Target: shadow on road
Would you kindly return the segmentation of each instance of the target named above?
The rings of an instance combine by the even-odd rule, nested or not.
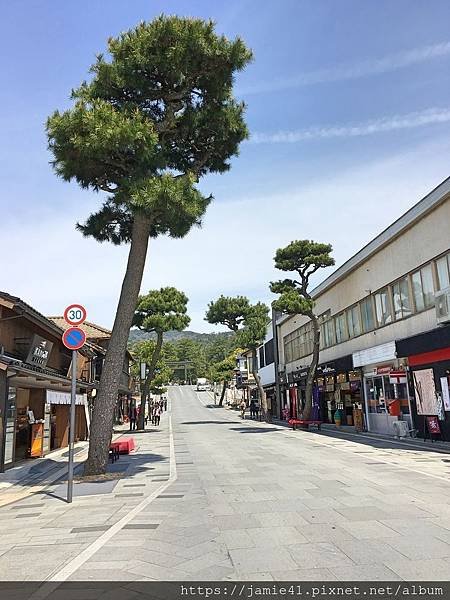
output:
[[[227,425],[235,423],[240,423],[240,421],[220,421],[210,420],[207,420],[203,421],[197,421],[183,422],[180,424],[185,425],[193,425],[208,424],[212,424]]]
[[[231,430],[240,432],[241,433],[267,433],[276,431],[280,431],[280,429],[279,428],[269,427],[263,428],[245,427],[241,427],[239,428],[231,428]]]
[[[155,464],[165,461],[169,472],[168,458],[160,454],[146,453],[122,455],[115,463],[108,462],[106,476],[93,477],[85,480],[81,479],[83,471],[84,463],[75,464],[74,471],[75,478],[74,485],[74,496],[87,495],[94,495],[111,492],[120,479],[127,479],[140,472],[150,472],[155,470]],[[33,492],[29,496],[46,495],[66,502],[67,472],[67,462],[56,461],[51,459],[43,459],[41,463],[30,466],[25,464],[26,472],[22,472],[22,478],[20,474],[20,468],[16,468],[14,474],[12,471],[2,474],[2,482],[9,475],[9,481],[17,488],[45,485],[45,489]],[[64,471],[55,479],[49,482],[59,471]],[[10,491],[11,487],[6,489]]]

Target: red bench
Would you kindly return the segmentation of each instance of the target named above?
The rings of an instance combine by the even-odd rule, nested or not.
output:
[[[133,437],[124,437],[117,440],[111,443],[110,448],[111,450],[115,450],[122,454],[128,454],[135,449],[135,442]]]
[[[307,429],[312,425],[317,427],[318,430],[322,429],[321,428],[322,421],[318,420],[296,419],[289,419],[288,424],[292,426],[293,430],[295,430],[297,426]]]

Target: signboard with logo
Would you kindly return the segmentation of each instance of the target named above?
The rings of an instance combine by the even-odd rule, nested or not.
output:
[[[439,435],[441,432],[438,418],[435,416],[427,416],[426,419],[427,427],[430,434],[431,435]]]
[[[32,365],[42,367],[46,366],[54,343],[49,341],[36,334],[33,337],[29,351],[25,362]]]
[[[355,368],[396,359],[396,346],[394,341],[357,352],[353,354],[353,367]]]
[[[406,384],[407,382],[407,375],[406,371],[402,370],[397,370],[399,371],[392,371],[389,373],[390,383],[397,384]]]

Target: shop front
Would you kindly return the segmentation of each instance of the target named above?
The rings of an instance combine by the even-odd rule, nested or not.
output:
[[[25,459],[43,457],[51,451],[68,445],[70,393],[61,391],[63,389],[70,389],[70,380],[47,373],[43,370],[37,373],[35,369],[31,370],[26,365],[20,365],[16,362],[7,364],[8,379],[1,414],[4,414],[4,423],[2,423],[2,446],[0,454],[0,472]],[[87,439],[88,427],[87,394],[77,394],[75,441]]]
[[[402,421],[406,424],[402,427],[407,431],[412,430],[413,426],[411,406],[411,395],[407,369],[404,361],[397,359],[396,342],[391,342],[360,351],[353,354],[353,362],[354,368],[361,368],[363,373],[364,403],[366,422],[368,431],[389,435],[399,435],[399,430],[395,423]]]
[[[450,442],[450,326],[444,326],[429,332],[397,341],[398,356],[407,357],[410,373],[410,384],[414,392],[414,397],[411,403],[416,428],[419,436],[426,438],[432,437]]]
[[[348,355],[327,363],[320,364],[317,369],[313,392],[313,412],[316,412],[315,417],[326,423],[351,426],[355,426],[359,429],[363,429],[362,406],[362,378],[360,369],[353,369],[352,355]],[[288,380],[290,384],[289,393],[289,418],[295,418],[295,411],[299,412],[304,406],[308,368],[304,368],[288,374]]]
[[[277,404],[276,389],[275,385],[269,385],[263,387],[265,392],[268,412],[272,417],[277,417],[279,413],[278,405]]]

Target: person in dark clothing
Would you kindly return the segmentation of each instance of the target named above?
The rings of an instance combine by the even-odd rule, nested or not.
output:
[[[131,431],[136,429],[137,411],[135,405],[131,405],[129,414],[130,430]]]
[[[250,411],[250,415],[251,419],[256,418],[255,404],[255,400],[253,398],[250,402],[250,406],[249,407]]]

